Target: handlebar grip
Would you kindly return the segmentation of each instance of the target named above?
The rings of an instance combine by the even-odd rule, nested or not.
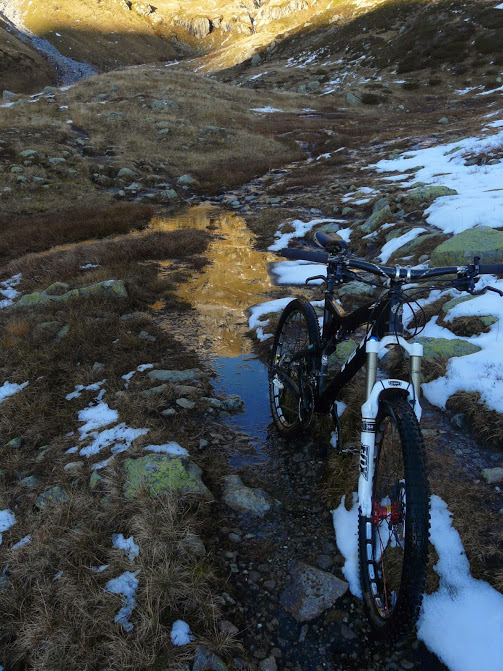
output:
[[[480,274],[484,274],[499,275],[503,274],[503,264],[479,264]]]
[[[314,262],[326,264],[328,261],[328,253],[324,252],[301,250],[303,249],[289,248],[284,248],[277,253],[283,256],[290,259],[311,261]]]

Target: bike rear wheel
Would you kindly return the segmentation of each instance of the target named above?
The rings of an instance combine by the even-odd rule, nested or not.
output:
[[[294,299],[286,306],[280,318],[273,345],[269,369],[269,393],[272,417],[276,427],[283,436],[288,437],[308,426],[314,410],[315,384],[312,374],[315,368],[316,354],[310,347],[318,344],[320,339],[318,323],[315,311],[309,302],[303,299]],[[305,356],[295,357],[305,350]]]
[[[359,526],[359,547],[361,580],[364,606],[375,634],[379,638],[397,641],[407,639],[413,632],[421,604],[427,565],[429,522],[429,488],[427,480],[424,444],[417,419],[409,403],[402,396],[381,401],[376,423],[376,452],[372,493],[372,517],[363,517],[360,513]]]

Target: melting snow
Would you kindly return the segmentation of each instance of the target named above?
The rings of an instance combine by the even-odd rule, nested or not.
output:
[[[172,644],[176,646],[181,646],[185,645],[189,643],[193,640],[193,636],[191,635],[190,628],[188,624],[182,620],[177,620],[172,624],[171,637]]]
[[[138,570],[133,573],[128,571],[113,579],[108,582],[105,587],[106,592],[122,595],[122,606],[114,619],[115,622],[121,624],[128,633],[135,627],[129,620],[136,605],[135,597],[139,582],[136,576],[140,571]]]
[[[278,251],[286,247],[293,238],[300,238],[305,236],[314,226],[325,223],[346,223],[345,220],[329,218],[325,218],[321,219],[315,219],[308,222],[304,222],[300,220],[295,220],[289,223],[294,228],[293,232],[286,233],[282,233],[279,231],[275,234],[276,240],[268,249],[271,251]]]
[[[22,278],[22,274],[16,274],[10,278],[0,283],[0,297],[3,297],[3,300],[0,300],[0,309],[3,309],[11,305],[12,305],[13,300],[21,294],[14,288],[20,284]]]
[[[112,543],[115,548],[124,550],[128,558],[129,558],[132,563],[139,554],[140,547],[134,542],[133,535],[126,539],[123,534],[112,534]]]
[[[0,510],[0,545],[2,542],[2,534],[16,523],[16,520],[13,512],[8,509],[3,509],[5,510]]]
[[[23,389],[28,385],[28,381],[21,384],[11,383],[5,381],[0,388],[0,404],[8,397],[18,392]]]
[[[168,443],[163,445],[148,445],[143,449],[157,453],[164,453],[179,456],[185,456],[189,454],[187,450],[179,445],[178,443],[172,441]]]

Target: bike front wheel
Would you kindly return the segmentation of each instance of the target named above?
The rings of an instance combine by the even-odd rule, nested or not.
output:
[[[286,306],[280,318],[273,345],[269,369],[269,395],[273,421],[279,432],[286,437],[290,437],[308,425],[314,411],[315,387],[312,374],[316,363],[316,351],[314,346],[318,345],[320,338],[318,323],[315,311],[309,302],[303,299],[294,299]]]
[[[425,582],[427,563],[429,527],[429,488],[427,479],[424,443],[416,416],[406,399],[397,396],[381,402],[376,422],[376,440],[371,517],[359,516],[359,544],[360,572],[364,606],[376,637],[397,641],[407,639],[413,631],[417,620]]]

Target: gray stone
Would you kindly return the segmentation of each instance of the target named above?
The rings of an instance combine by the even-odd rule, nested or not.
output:
[[[503,482],[503,467],[495,467],[493,468],[484,468],[482,471],[482,475],[488,484],[498,484]]]
[[[161,415],[165,416],[166,417],[171,417],[175,415],[176,415],[176,410],[172,408],[168,408],[161,411]],[[164,385],[162,386],[166,386],[168,385]]]
[[[19,155],[24,158],[33,158],[37,156],[38,156],[38,152],[35,150],[22,150]]]
[[[236,395],[232,395],[223,400],[218,399],[210,397],[203,397],[202,400],[207,402],[213,407],[219,410],[226,411],[224,412],[234,413],[242,411],[244,406],[244,402],[242,398]]]
[[[44,291],[45,294],[51,296],[60,296],[66,293],[72,289],[69,284],[62,282],[55,282],[48,287]]]
[[[227,620],[221,620],[218,624],[220,631],[230,636],[235,636],[239,633],[239,629],[233,624]]]
[[[447,117],[443,117],[437,122],[440,124],[448,124],[449,122],[448,118]]]
[[[196,404],[195,402],[190,400],[186,398],[180,398],[176,400],[176,404],[180,406],[180,407],[184,409],[191,410],[195,408]]]
[[[196,534],[190,531],[188,531],[185,536],[183,543],[183,547],[188,548],[190,552],[198,556],[202,557],[206,555],[206,548],[201,538]]]
[[[167,189],[162,191],[161,191],[159,195],[163,200],[174,200],[178,198],[178,196],[177,192],[173,189]]]
[[[192,176],[188,174],[184,174],[177,179],[177,184],[182,185],[190,186],[196,183],[196,181]]]
[[[293,615],[298,622],[310,621],[318,616],[326,609],[332,607],[339,598],[345,594],[349,584],[333,575],[302,562],[298,562],[294,566],[292,573],[292,581],[280,596],[280,605],[286,610]]]
[[[192,671],[228,671],[228,668],[221,658],[203,646],[199,645],[196,648]]]
[[[66,163],[66,159],[62,157],[52,157],[48,159],[48,160],[51,165],[59,165],[65,163]]]
[[[6,443],[5,447],[10,448],[17,448],[21,447],[23,441],[22,436],[19,436],[14,438],[7,443]]]
[[[32,475],[25,477],[19,481],[19,484],[28,488],[33,488],[38,482],[39,481],[37,477],[33,475]]]
[[[272,655],[262,660],[259,664],[259,671],[277,671],[277,665],[275,657]]]
[[[361,97],[353,93],[350,92],[346,94],[346,101],[350,104],[360,104],[361,102]]]
[[[2,97],[4,101],[11,102],[15,101],[19,99],[19,95],[9,90],[3,90],[3,92]]]
[[[431,257],[432,266],[440,266],[459,265],[473,263],[474,256],[478,256],[482,264],[503,263],[503,233],[486,226],[477,226],[462,232],[445,241],[434,250]]]
[[[108,280],[92,285],[72,290],[60,295],[52,295],[48,294],[44,291],[25,295],[8,309],[14,309],[24,307],[34,307],[52,302],[61,302],[63,303],[76,298],[90,296],[98,296],[102,295],[120,297],[127,297],[127,291],[123,280]]]
[[[164,384],[157,386],[140,392],[140,395],[145,397],[152,396],[158,394],[164,393],[168,388],[168,384]]]
[[[260,54],[256,54],[252,57],[251,62],[251,66],[253,67],[257,67],[261,62],[261,58]]]
[[[160,369],[152,370],[147,374],[150,379],[158,381],[173,383],[180,383],[193,382],[202,378],[204,375],[202,370],[197,368],[192,369],[178,370]]]
[[[121,168],[117,174],[117,177],[119,178],[128,177],[126,178],[133,177],[137,177],[138,173],[130,168],[124,167],[122,168]]]
[[[81,473],[82,469],[83,469],[84,463],[83,461],[77,461],[75,462],[71,462],[67,463],[64,467],[64,470],[68,473],[72,475],[76,475]]]
[[[137,337],[143,340],[150,342],[156,342],[156,337],[143,330],[142,330],[138,333]]]
[[[69,498],[67,492],[58,485],[58,486],[53,487],[39,495],[36,500],[35,504],[39,509],[43,509],[52,504],[64,503],[68,502]]]
[[[262,518],[266,513],[270,511],[274,504],[272,497],[262,490],[257,488],[252,488],[245,486],[238,475],[229,475],[224,478],[224,489],[222,497],[224,502],[231,508],[239,512],[254,515]]]

